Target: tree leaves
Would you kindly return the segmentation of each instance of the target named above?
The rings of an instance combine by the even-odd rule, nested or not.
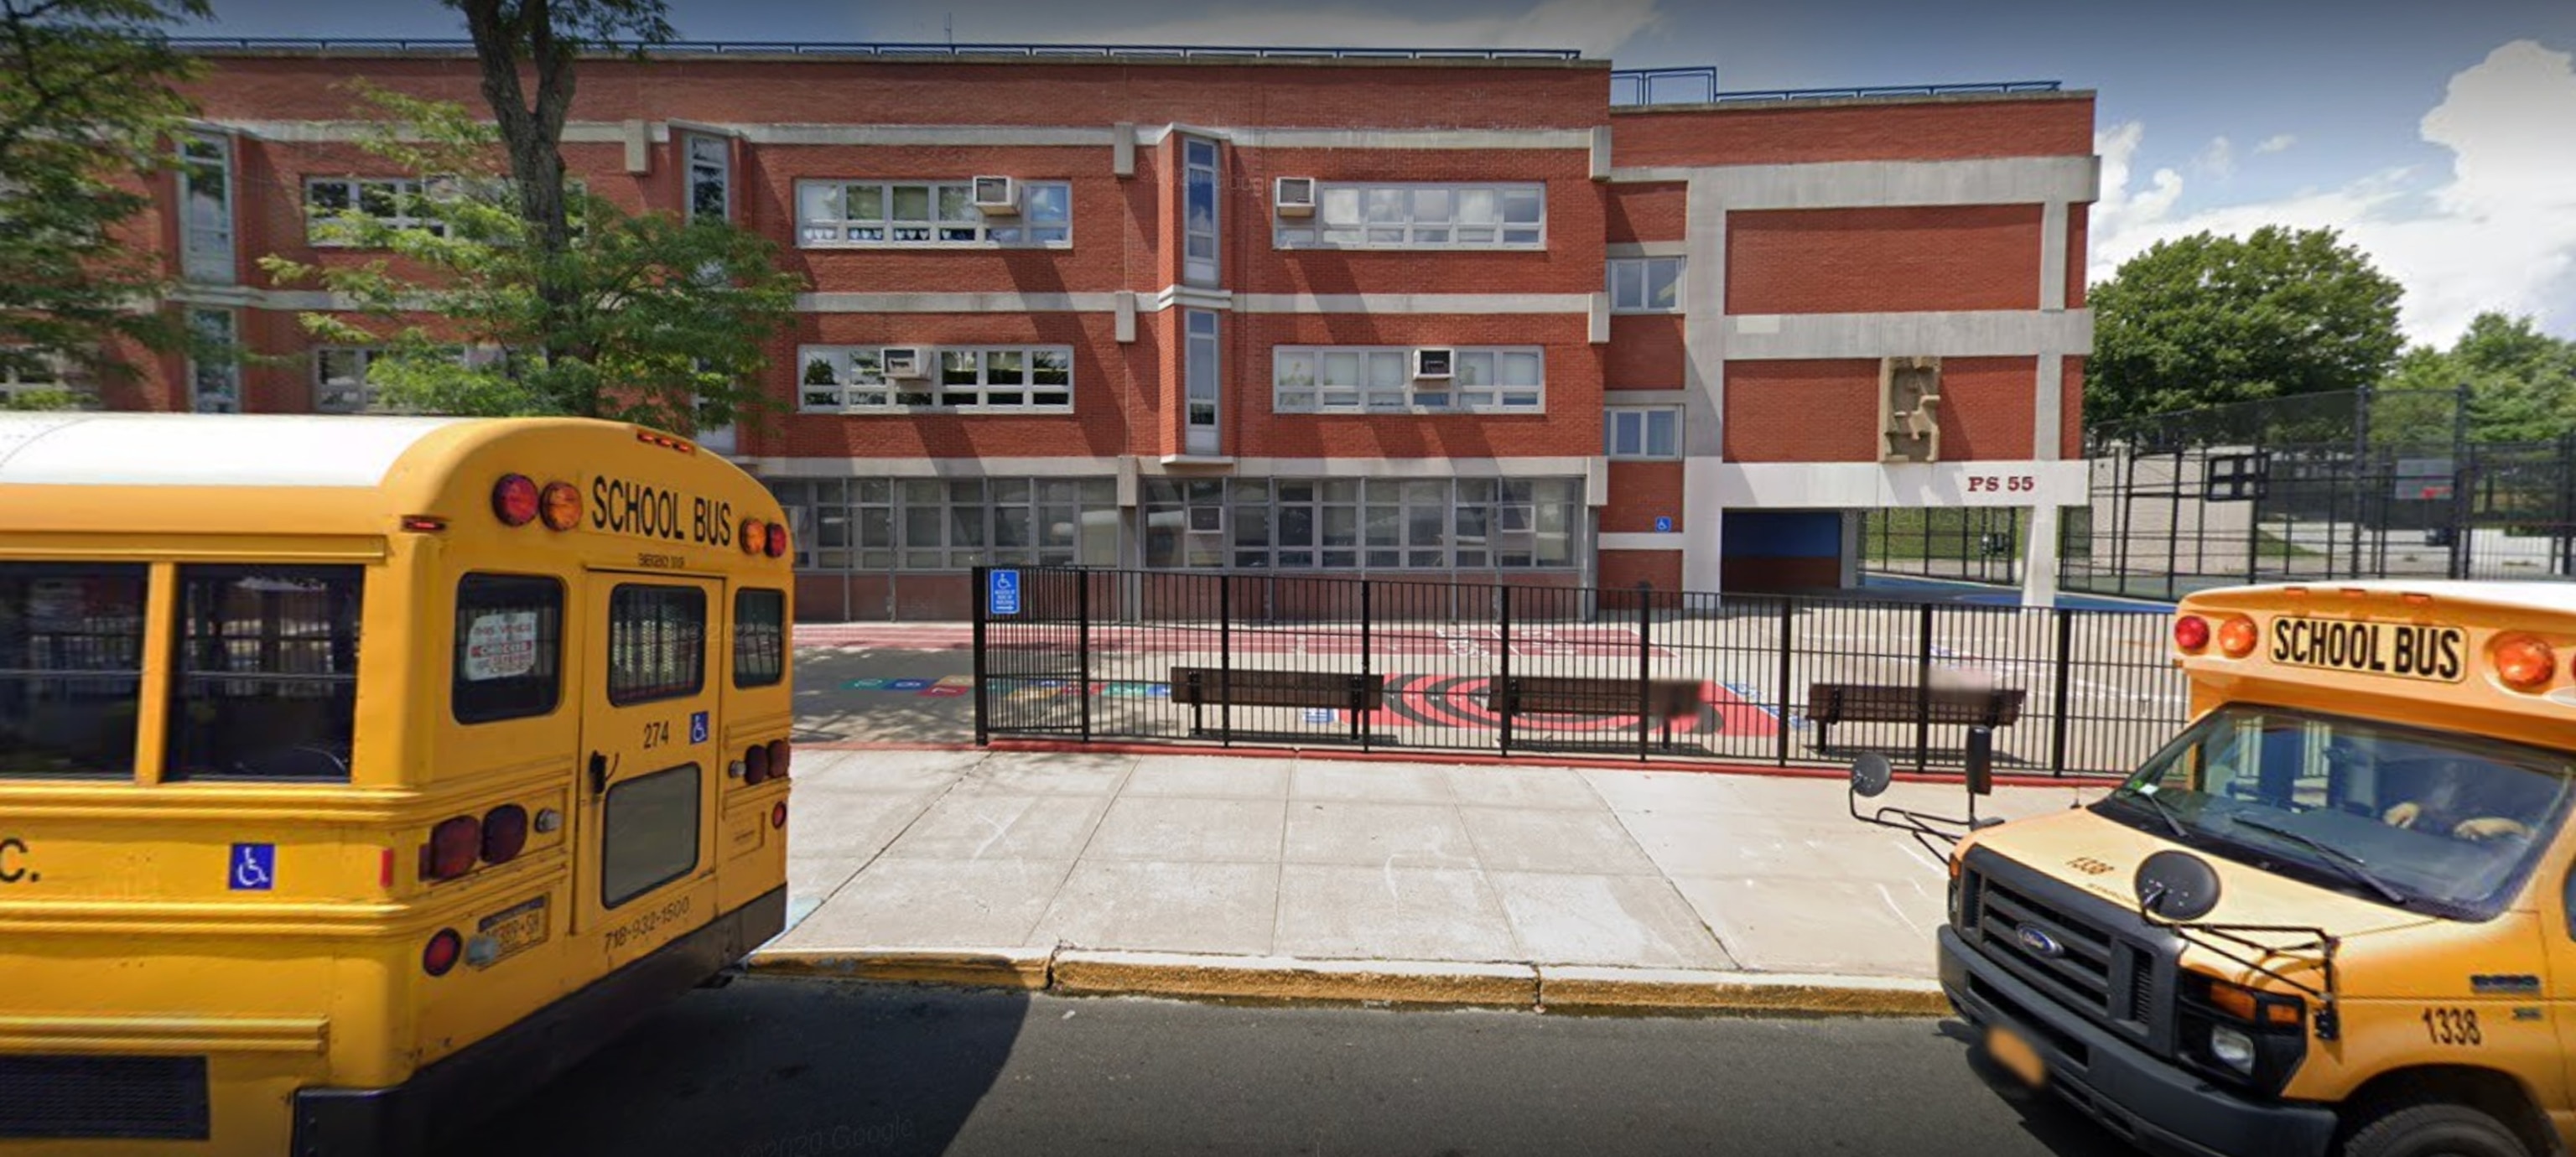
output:
[[[2396,322],[2401,287],[2328,229],[2296,231],[2269,225],[2242,239],[2204,233],[2158,244],[2127,263],[2089,298],[2095,317],[2095,351],[2087,365],[2087,418],[2098,421],[2278,397],[2354,389],[2378,383],[2395,362],[2402,343]]]

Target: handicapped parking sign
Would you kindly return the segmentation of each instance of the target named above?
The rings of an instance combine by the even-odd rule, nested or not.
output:
[[[998,569],[989,572],[988,582],[989,614],[996,616],[1016,615],[1020,609],[1020,576],[1017,570]]]

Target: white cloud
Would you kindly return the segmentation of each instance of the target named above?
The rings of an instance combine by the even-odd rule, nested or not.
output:
[[[1659,25],[1659,0],[1539,0],[1526,10],[1439,19],[1420,19],[1367,4],[1306,5],[1274,4],[1229,8],[1202,5],[1187,16],[1122,25],[1085,5],[1069,4],[1014,14],[1011,34],[998,39],[1026,42],[1222,45],[1304,45],[1320,43],[1364,47],[1577,48],[1588,57],[1607,57],[1632,38]]]
[[[2241,235],[2269,223],[2301,228],[2333,227],[2406,288],[2400,323],[2414,341],[2448,345],[2483,309],[2539,314],[2556,329],[2576,327],[2576,303],[2562,299],[2576,265],[2576,182],[2568,178],[2568,125],[2576,124],[2576,58],[2527,40],[2508,43],[2452,78],[2444,101],[2421,120],[2421,136],[2453,154],[2446,180],[2404,168],[2369,174],[2333,188],[2277,200],[2206,207],[2175,214],[2185,180],[2171,169],[2157,169],[2147,189],[2131,188],[2143,126],[2124,122],[2096,135],[2103,168],[2103,196],[2093,212],[2091,277],[2099,281],[2155,242],[2205,231]]]
[[[2284,151],[2296,144],[2297,138],[2294,134],[2282,133],[2270,137],[2259,143],[2254,151],[2258,155],[2270,154]]]
[[[2215,137],[2194,160],[2194,167],[2223,180],[2232,176],[2235,169],[2232,144],[2226,136]]]

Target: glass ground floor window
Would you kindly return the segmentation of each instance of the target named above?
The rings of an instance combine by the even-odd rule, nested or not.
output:
[[[1119,561],[1119,518],[1115,478],[853,478],[849,479],[772,479],[767,483],[788,512],[798,568],[830,571],[961,570],[977,565],[1065,565],[1116,566]]]
[[[1335,479],[1148,479],[1141,499],[1145,565],[1149,568],[1222,568],[1272,570],[1404,569],[1435,570],[1574,566],[1584,520],[1582,479]]]

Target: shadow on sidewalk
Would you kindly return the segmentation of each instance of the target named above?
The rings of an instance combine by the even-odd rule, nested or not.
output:
[[[794,670],[795,740],[803,743],[847,741],[965,743],[973,739],[973,700],[964,684],[971,671],[971,658],[961,653],[930,653],[907,650],[824,649],[798,652]],[[926,686],[900,689],[880,686],[849,687],[853,681],[918,682]],[[954,694],[924,694],[942,678],[955,679]]]
[[[1027,993],[920,994],[882,986],[753,984],[693,994],[638,1025],[568,1074],[537,1089],[478,1129],[480,1157],[612,1153],[764,1156],[810,1154],[899,1157],[942,1154],[949,1148],[1012,1054],[1030,1007]]]
[[[2139,1150],[2049,1091],[2027,1087],[1985,1054],[1976,1029],[1955,1017],[1944,1017],[1934,1031],[1963,1045],[1962,1063],[2021,1117],[2021,1126],[2028,1135],[2060,1157],[2139,1157]]]

